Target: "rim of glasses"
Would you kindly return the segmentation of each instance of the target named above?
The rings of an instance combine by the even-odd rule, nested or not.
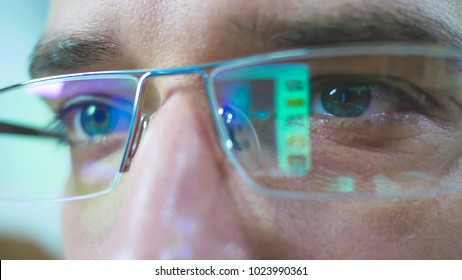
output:
[[[376,194],[378,193],[319,193],[295,191],[288,191],[266,188],[261,186],[252,179],[245,168],[240,162],[232,147],[227,144],[231,138],[227,129],[224,121],[218,113],[219,108],[217,96],[213,82],[216,76],[223,72],[238,68],[281,61],[289,59],[305,58],[336,57],[379,55],[396,55],[394,56],[415,55],[448,58],[453,57],[460,58],[462,64],[462,49],[451,47],[436,45],[406,45],[386,44],[362,47],[358,47],[353,45],[342,47],[307,49],[300,49],[291,51],[271,53],[265,56],[255,56],[231,61],[212,70],[209,75],[206,86],[213,117],[217,128],[222,148],[225,152],[232,166],[239,174],[246,184],[252,189],[257,192],[268,196],[289,199],[318,200],[318,201],[331,200],[343,200],[388,199],[414,198],[434,196],[440,194],[451,193],[455,191],[462,191],[462,187],[452,187],[441,189],[427,189],[423,190],[419,189],[401,190],[395,192]]]
[[[141,91],[146,79],[155,77],[186,74],[199,74],[203,79],[209,105],[222,148],[225,152],[230,163],[249,187],[256,192],[269,196],[287,199],[321,200],[364,199],[377,199],[426,197],[434,195],[462,190],[461,188],[454,187],[442,189],[422,190],[401,190],[397,193],[384,194],[368,193],[324,193],[294,192],[270,189],[261,186],[252,180],[245,169],[240,163],[232,148],[226,144],[230,140],[230,136],[222,117],[217,113],[220,108],[213,83],[214,78],[221,72],[240,67],[275,62],[282,60],[302,58],[341,57],[360,55],[416,55],[448,58],[453,57],[460,58],[462,64],[462,48],[432,44],[402,44],[384,43],[363,45],[353,44],[329,46],[277,51],[209,63],[169,68],[152,68],[128,70],[93,71],[50,76],[30,80],[0,89],[0,94],[25,86],[71,79],[91,79],[103,76],[122,75],[139,76],[133,106],[133,117],[119,169],[109,185],[100,191],[88,194],[60,198],[42,199],[0,199],[2,201],[18,201],[22,202],[41,201],[69,201],[93,198],[108,193],[116,188],[122,176],[127,171],[122,171],[135,139],[139,136],[134,133],[140,120],[139,102],[141,98]]]
[[[409,44],[401,43],[371,43],[364,45],[354,43],[352,44],[344,44],[323,46],[274,51],[261,54],[251,55],[206,63],[167,68],[154,68],[132,69],[93,71],[87,71],[75,73],[56,75],[32,79],[1,88],[0,93],[22,86],[35,83],[51,81],[59,79],[75,77],[83,77],[103,75],[117,75],[121,74],[130,75],[136,75],[140,76],[149,73],[149,77],[154,76],[161,76],[187,74],[191,73],[201,74],[204,78],[208,78],[209,74],[218,68],[227,67],[235,67],[238,65],[248,65],[263,60],[273,60],[284,59],[294,57],[324,57],[334,55],[338,57],[356,55],[362,55],[397,54],[404,55],[408,54],[421,55],[430,55],[433,57],[462,57],[462,47],[449,46],[438,44],[424,44],[413,43]]]

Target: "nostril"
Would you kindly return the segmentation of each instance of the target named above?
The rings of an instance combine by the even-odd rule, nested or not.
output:
[[[233,106],[226,106],[219,111],[219,113],[224,120],[228,135],[227,148],[232,150],[235,154],[237,158],[243,166],[250,170],[256,169],[258,167],[260,159],[260,145],[258,137],[252,124],[246,115],[239,109]]]

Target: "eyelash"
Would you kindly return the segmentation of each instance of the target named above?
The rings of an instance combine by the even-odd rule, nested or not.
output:
[[[79,96],[69,100],[63,107],[58,110],[54,119],[46,126],[46,130],[63,136],[59,139],[59,143],[66,145],[86,145],[97,139],[90,137],[84,142],[80,141],[73,141],[70,136],[71,131],[66,123],[65,119],[69,114],[75,110],[81,110],[86,107],[90,105],[102,105],[110,107],[116,107],[112,104],[116,103],[123,104],[130,106],[130,104],[122,99],[118,98],[111,97],[101,94],[95,94],[91,95],[79,95]],[[117,99],[114,101],[112,100]]]
[[[374,87],[367,90],[371,92],[370,94],[371,102],[378,98],[383,98],[377,102],[394,102],[403,109],[414,113],[418,113],[426,116],[431,117],[431,113],[429,109],[436,104],[431,99],[429,95],[417,87],[407,82],[394,78],[389,78],[370,76],[338,75],[330,75],[328,76],[321,76],[313,78],[311,82],[314,95],[312,99],[318,107],[313,108],[312,112],[325,110],[325,108],[320,108],[322,101],[322,95],[326,89],[334,90],[340,88],[345,89],[353,89],[359,87]],[[340,117],[327,113],[319,113],[328,117]],[[372,105],[369,102],[367,110]],[[363,116],[356,116],[352,118],[360,118]],[[380,112],[385,114],[388,112]]]

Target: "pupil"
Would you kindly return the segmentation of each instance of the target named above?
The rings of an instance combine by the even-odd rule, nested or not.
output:
[[[112,129],[111,122],[111,114],[110,110],[107,106],[97,105],[90,105],[84,109],[82,113],[81,120],[81,124],[83,129],[88,135],[92,136],[110,133]]]
[[[357,117],[362,115],[367,109],[369,105],[371,97],[371,91],[370,87],[356,87],[352,86],[350,87],[343,87],[331,88],[323,92],[321,98],[322,104],[325,110],[330,114],[337,117]]]
[[[103,110],[102,108],[97,108],[94,113],[94,121],[98,123],[99,124],[104,124],[104,123],[107,119],[107,110]]]

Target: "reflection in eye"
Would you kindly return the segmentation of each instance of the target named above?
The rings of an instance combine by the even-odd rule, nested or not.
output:
[[[425,94],[411,85],[399,80],[380,77],[380,78],[355,76],[327,76],[317,78],[312,81],[313,103],[313,113],[316,114],[342,118],[371,117],[390,113],[411,112],[418,112],[423,113],[424,101],[427,99]]]
[[[343,117],[354,117],[361,116],[367,109],[369,105],[371,97],[371,92],[375,89],[374,85],[366,85],[362,87],[346,86],[335,87],[331,89],[328,89],[322,92],[321,95],[322,104],[326,111],[334,116]]]
[[[95,140],[100,140],[111,135],[120,132],[129,132],[131,121],[131,106],[129,102],[124,102],[123,100],[104,96],[80,96],[67,103],[63,109],[58,112],[58,117],[63,126],[68,138],[71,143],[80,143]]]
[[[120,114],[117,109],[111,107],[106,105],[98,104],[90,104],[85,106],[80,113],[80,117],[76,120],[79,120],[83,131],[88,135],[93,137],[98,135],[107,134],[117,129],[117,125],[120,118]]]

